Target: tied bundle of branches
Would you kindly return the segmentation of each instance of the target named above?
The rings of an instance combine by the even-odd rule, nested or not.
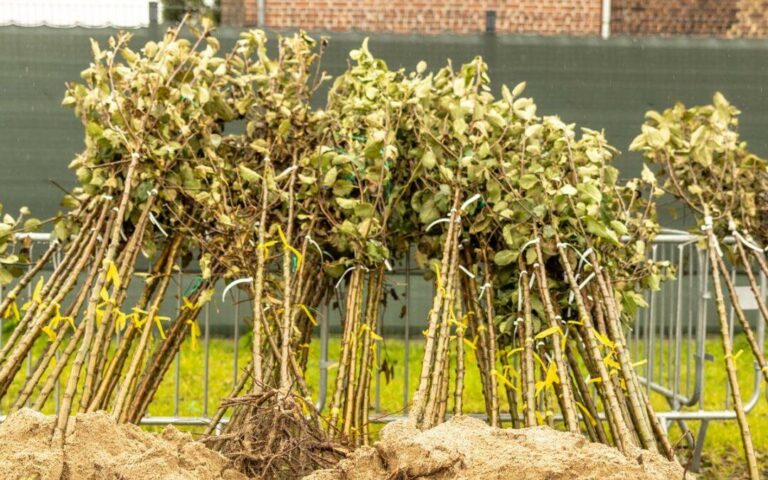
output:
[[[504,391],[514,426],[552,423],[559,412],[567,428],[630,453],[636,446],[673,454],[635,374],[625,343],[625,328],[642,301],[642,290],[658,288],[667,266],[646,260],[646,248],[658,229],[653,198],[660,191],[648,177],[621,185],[610,162],[615,152],[598,132],[586,130],[580,135],[556,117],[538,117],[533,100],[523,97],[524,83],[494,98],[486,64],[479,58],[455,70],[451,64],[431,74],[421,61],[414,72],[393,71],[371,54],[366,43],[351,53],[352,63],[331,87],[325,109],[312,109],[311,98],[325,78],[318,66],[321,47],[303,33],[279,40],[276,57],[269,56],[263,31],[245,32],[229,54],[217,57],[219,46],[204,24],[193,42],[180,38],[178,28],[135,53],[127,47],[128,35],[117,36],[104,51],[94,44],[94,64],[82,74],[86,84],[70,86],[64,104],[73,105],[86,130],[86,150],[72,164],[82,185],[65,199],[71,210],[55,223],[63,258],[49,278],[41,281],[1,354],[0,395],[6,394],[28,352],[38,340],[46,345],[13,408],[18,408],[37,392],[35,407],[42,408],[66,367],[72,367],[54,439],[61,443],[71,410],[109,409],[119,421],[139,422],[185,337],[200,334],[194,321],[220,279],[248,293],[252,312],[252,359],[239,383],[211,420],[209,434],[232,412],[222,434],[207,439],[251,476],[288,477],[330,464],[344,452],[335,442],[362,444],[369,442],[370,391],[383,308],[386,272],[416,244],[416,259],[436,288],[425,332],[425,354],[410,416],[415,425],[426,429],[463,410],[466,365],[477,364],[490,423],[500,425],[500,391]],[[342,311],[343,339],[329,411],[324,419],[312,403],[304,375],[318,308],[334,294]],[[166,329],[160,310],[175,270],[195,258],[202,274],[180,301],[185,306]],[[142,253],[152,261],[138,303],[129,310],[125,295]],[[227,133],[226,126],[235,119],[245,121],[245,133]],[[19,292],[32,281],[33,273],[22,276],[14,287]],[[38,270],[50,262],[50,255],[31,267]],[[2,305],[2,313],[16,306],[12,298]],[[605,411],[607,431],[597,417]]]
[[[614,153],[599,133],[588,130],[577,140],[573,128],[554,117],[539,118],[533,100],[521,97],[524,83],[510,91],[504,86],[501,100],[491,96],[486,64],[478,59],[455,72],[449,67],[428,78],[419,92],[428,92],[428,109],[415,119],[421,136],[420,167],[424,169],[411,201],[416,223],[428,233],[420,237],[417,258],[434,279],[436,292],[430,312],[421,377],[410,417],[423,429],[442,421],[448,411],[449,383],[453,378],[453,413],[462,414],[464,358],[471,349],[479,367],[490,423],[499,425],[498,385],[503,384],[515,427],[521,414],[526,426],[552,421],[558,409],[568,430],[585,430],[595,441],[612,442],[626,452],[637,446],[658,450],[672,458],[672,450],[637,379],[625,343],[624,332],[638,307],[643,305],[642,289],[656,287],[667,274],[666,265],[646,261],[646,248],[658,229],[652,197],[658,190],[637,180],[623,186],[616,183],[618,171],[609,165]],[[610,433],[606,433],[597,418],[599,410],[606,411]],[[455,367],[451,376],[450,343],[455,344]],[[596,383],[598,402],[592,399],[588,383]]]
[[[333,463],[344,453],[327,440],[304,379],[310,338],[320,303],[327,296],[329,282],[321,268],[323,257],[317,199],[314,193],[316,173],[309,160],[317,145],[318,117],[310,108],[310,98],[324,77],[312,71],[319,54],[315,41],[303,34],[280,39],[276,59],[267,56],[266,35],[259,31],[244,33],[236,44],[231,79],[234,86],[232,100],[238,115],[246,121],[246,134],[225,136],[221,142],[227,152],[209,166],[204,194],[192,195],[202,211],[190,234],[206,230],[211,233],[198,241],[204,258],[215,258],[230,286],[244,288],[250,293],[252,310],[252,360],[234,395],[248,388],[248,394],[223,402],[206,433],[211,434],[230,407],[235,408],[221,435],[208,438],[210,444],[231,458],[249,475],[271,478],[293,477]]]
[[[71,411],[109,409],[117,420],[137,422],[143,415],[183,337],[175,333],[191,325],[203,304],[210,298],[217,267],[204,267],[203,279],[187,293],[186,306],[165,332],[160,307],[168,292],[171,277],[178,264],[191,259],[191,241],[182,234],[190,221],[178,211],[195,218],[194,204],[180,205],[179,190],[188,188],[194,163],[212,151],[222,123],[233,118],[220,91],[227,60],[214,56],[219,46],[204,27],[193,42],[179,38],[179,29],[170,30],[159,43],[150,42],[138,53],[128,48],[129,34],[113,37],[104,51],[93,41],[93,64],[81,74],[84,83],[70,85],[63,103],[73,108],[85,127],[85,150],[70,165],[81,183],[62,203],[72,209],[55,221],[53,249],[61,249],[62,258],[48,278],[39,276],[30,301],[20,308],[23,314],[1,353],[0,396],[6,395],[23,362],[36,343],[44,344],[11,409],[18,409],[35,396],[33,407],[42,408],[65,371],[69,370],[53,441],[61,445]],[[127,289],[137,276],[140,253],[151,261],[137,305],[127,305]],[[53,258],[46,252],[15,285],[13,292],[21,291]],[[2,309],[17,309],[14,295],[9,295]],[[119,333],[119,343],[111,349],[113,336]],[[153,335],[161,340],[155,348]]]
[[[659,174],[664,180],[664,188],[679,199],[695,213],[700,229],[700,248],[706,250],[710,268],[730,390],[751,478],[759,478],[757,463],[738,382],[729,320],[726,311],[726,290],[732,307],[763,377],[768,383],[768,365],[745,313],[723,256],[745,273],[762,321],[768,321],[768,311],[753,269],[754,263],[763,274],[768,275],[768,266],[765,259],[766,231],[764,194],[768,189],[768,161],[749,152],[746,143],[740,140],[737,132],[739,111],[717,92],[711,105],[688,108],[679,103],[661,113],[649,111],[640,135],[633,141],[631,149],[641,151],[646,159],[660,167]],[[726,236],[732,236],[734,241],[729,247],[722,242]],[[643,176],[653,180],[653,173],[645,167]]]

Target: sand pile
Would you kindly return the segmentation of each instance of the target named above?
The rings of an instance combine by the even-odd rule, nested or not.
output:
[[[659,455],[640,450],[629,458],[612,447],[590,442],[580,435],[556,431],[548,427],[538,427],[515,430],[491,428],[479,420],[467,417],[458,417],[427,431],[421,432],[410,427],[404,422],[391,423],[382,430],[382,439],[373,446],[358,449],[347,459],[343,460],[333,469],[317,471],[304,480],[332,480],[427,479],[436,480],[459,479],[545,479],[549,480],[568,479],[634,480],[683,479],[683,468],[668,461]]]
[[[103,479],[138,480],[153,479],[176,480],[245,480],[245,476],[229,468],[227,460],[219,454],[194,441],[190,435],[169,427],[160,435],[151,434],[134,425],[117,425],[104,413],[79,414],[71,423],[65,449],[51,448],[49,443],[55,419],[32,410],[25,409],[9,416],[0,426],[0,478],[11,480],[56,480]]]

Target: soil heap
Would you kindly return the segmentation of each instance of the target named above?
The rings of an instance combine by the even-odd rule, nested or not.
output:
[[[497,479],[536,480],[584,479],[617,480],[679,480],[684,478],[684,468],[654,453],[639,449],[632,456],[626,456],[613,447],[591,442],[581,435],[558,431],[548,427],[538,427],[519,429],[504,429],[492,428],[480,420],[469,417],[456,417],[428,431],[419,431],[403,421],[390,424],[381,431],[381,440],[372,447],[361,447],[332,469],[319,470],[304,480],[334,480],[425,479],[437,480],[470,479],[493,480]]]
[[[181,432],[169,425],[160,435],[147,432],[132,424],[117,424],[104,412],[78,414],[69,424],[66,444],[63,449],[51,446],[50,441],[56,417],[46,416],[34,410],[23,409],[7,417],[0,427],[0,478],[11,480],[66,480],[105,479],[138,480],[160,479],[167,480],[246,480],[245,476],[232,469],[224,457],[192,439],[191,435]]]

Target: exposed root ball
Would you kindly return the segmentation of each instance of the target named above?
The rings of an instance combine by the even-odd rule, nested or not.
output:
[[[349,452],[342,446],[331,442],[328,436],[320,427],[317,415],[308,412],[303,399],[297,396],[280,398],[277,391],[272,390],[264,393],[247,395],[231,399],[225,403],[234,408],[233,417],[223,434],[204,440],[210,445],[231,460],[237,469],[250,477],[275,479],[282,478],[299,478],[316,470],[333,466]]]

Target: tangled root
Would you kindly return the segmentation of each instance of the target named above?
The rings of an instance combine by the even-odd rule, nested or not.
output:
[[[316,470],[333,466],[349,452],[345,447],[332,441],[320,425],[319,417],[312,405],[308,405],[304,399],[294,394],[286,396],[273,389],[257,394],[250,394],[225,400],[225,406],[234,408],[232,417],[221,435],[207,437],[204,441],[231,460],[237,469],[251,478],[300,478]]]

